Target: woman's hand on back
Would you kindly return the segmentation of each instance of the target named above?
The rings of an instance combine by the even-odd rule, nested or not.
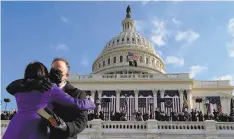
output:
[[[41,92],[43,92],[51,90],[52,86],[52,85],[49,79],[47,78],[43,78],[39,79],[29,79],[23,82],[24,87],[28,89],[26,90],[37,90]]]

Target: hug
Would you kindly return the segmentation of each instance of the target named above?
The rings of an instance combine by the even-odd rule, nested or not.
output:
[[[26,67],[23,79],[19,79],[15,81],[8,85],[7,90],[10,94],[15,96],[18,108],[18,112],[10,122],[8,127],[2,139],[76,139],[78,134],[84,130],[87,124],[88,118],[88,110],[94,110],[96,107],[92,99],[86,99],[86,93],[72,86],[67,80],[69,73],[70,67],[68,63],[65,59],[60,58],[56,58],[52,63],[52,67],[49,73],[47,69],[42,63],[38,62],[32,62]],[[60,125],[53,126],[47,121],[42,118],[37,112],[42,109],[51,109],[59,120]]]

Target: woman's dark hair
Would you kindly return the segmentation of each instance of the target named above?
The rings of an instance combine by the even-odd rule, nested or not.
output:
[[[24,79],[24,80],[31,79],[38,79],[46,77],[50,76],[49,75],[48,71],[45,65],[40,62],[32,62],[28,64],[25,70]]]

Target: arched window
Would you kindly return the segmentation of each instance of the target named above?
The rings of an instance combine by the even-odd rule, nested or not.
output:
[[[120,62],[123,62],[123,56],[120,56]]]
[[[116,57],[113,58],[113,63],[116,63]]]

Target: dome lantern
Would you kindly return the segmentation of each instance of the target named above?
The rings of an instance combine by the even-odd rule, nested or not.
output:
[[[131,9],[129,4],[126,10],[126,17],[122,22],[123,32],[134,32],[135,26],[135,21],[131,19]]]

